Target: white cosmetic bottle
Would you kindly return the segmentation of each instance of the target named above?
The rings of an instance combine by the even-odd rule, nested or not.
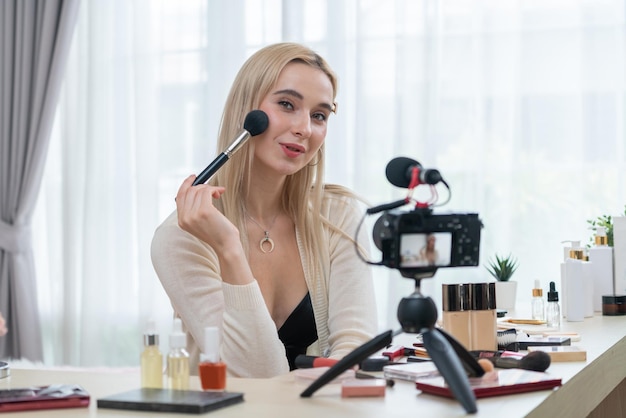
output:
[[[562,271],[562,281],[563,305],[564,315],[568,322],[579,322],[584,320],[585,314],[585,299],[584,295],[585,289],[583,261],[584,254],[583,250],[579,247],[579,242],[573,241],[572,247],[569,251],[568,257],[565,261]]]
[[[608,239],[605,227],[597,227],[595,233],[595,242],[593,247],[588,249],[589,260],[592,264],[592,277],[594,286],[593,293],[593,310],[597,312],[602,312],[602,296],[610,295],[614,295],[613,270],[613,248],[608,246]]]
[[[613,232],[614,268],[615,266],[614,275],[615,280],[614,283],[615,287],[614,289],[616,295],[626,295],[626,216],[612,216],[613,226]]]
[[[584,314],[585,318],[593,317],[594,313],[594,276],[593,263],[589,261],[589,257],[586,249],[582,248],[578,248],[583,252],[583,257],[582,261],[583,267],[583,276],[584,298]]]

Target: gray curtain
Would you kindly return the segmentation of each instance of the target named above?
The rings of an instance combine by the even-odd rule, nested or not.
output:
[[[65,66],[81,0],[0,0],[0,311],[6,320],[9,331],[0,341],[0,358],[23,358],[41,362],[43,354],[30,226],[33,211],[39,190],[52,126]]]

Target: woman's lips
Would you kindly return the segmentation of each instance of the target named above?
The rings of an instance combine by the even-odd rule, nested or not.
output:
[[[280,144],[282,148],[284,153],[290,158],[295,158],[303,154],[305,151],[304,147],[298,144],[295,144],[283,143],[281,144]]]

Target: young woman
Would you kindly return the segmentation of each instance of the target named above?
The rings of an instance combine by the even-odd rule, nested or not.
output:
[[[221,330],[221,358],[227,365],[230,376],[267,377],[289,372],[298,353],[341,358],[377,334],[377,317],[370,267],[356,256],[355,238],[362,249],[370,246],[364,229],[356,238],[357,225],[364,212],[351,192],[343,187],[324,184],[324,144],[330,115],[336,111],[337,79],[325,60],[307,47],[292,43],[280,43],[263,48],[250,57],[239,71],[226,102],[217,147],[220,152],[226,149],[241,130],[244,118],[251,110],[260,109],[269,116],[269,125],[266,131],[249,139],[207,184],[192,186],[195,176],[188,177],[182,184],[176,197],[177,210],[157,228],[152,245],[153,264],[177,314],[187,329],[192,371],[197,370],[198,353],[202,350],[204,327],[217,325]]]

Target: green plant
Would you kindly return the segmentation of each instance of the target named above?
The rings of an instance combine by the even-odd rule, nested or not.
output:
[[[598,227],[605,227],[608,242],[608,246],[613,247],[613,226],[612,217],[609,215],[601,215],[594,219],[587,220],[590,229],[594,231],[594,232],[590,238],[587,247],[589,247],[593,245],[595,241],[595,232]],[[625,204],[624,212],[624,216],[626,216],[626,206]]]
[[[518,266],[518,261],[515,257],[510,254],[507,256],[500,256],[497,254],[495,254],[495,260],[491,259],[489,260],[489,264],[486,268],[489,272],[496,280],[504,282],[509,281],[513,274],[516,270]]]

